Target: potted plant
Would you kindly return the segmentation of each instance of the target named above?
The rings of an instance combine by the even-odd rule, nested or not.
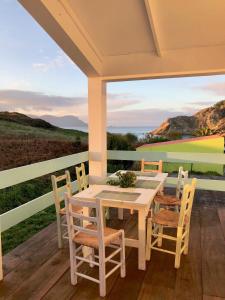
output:
[[[111,185],[118,185],[123,188],[134,187],[135,185],[136,180],[136,176],[134,172],[129,171],[125,172],[120,172],[120,171],[116,173],[116,175],[118,178],[118,180],[113,179],[109,179],[107,183]]]

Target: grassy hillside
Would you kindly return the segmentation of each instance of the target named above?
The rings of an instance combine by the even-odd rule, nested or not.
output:
[[[80,137],[82,141],[87,141],[87,133],[80,131],[69,129],[64,129],[56,127],[50,128],[46,128],[27,125],[21,124],[14,122],[3,120],[0,117],[0,136],[1,138],[5,136],[10,136],[18,138],[24,137],[39,138],[55,140],[62,140],[75,141],[77,137]]]
[[[16,113],[0,112],[0,171],[54,158],[63,156],[87,150],[87,142],[88,134],[81,131],[62,129],[52,125],[45,121],[38,119],[33,119],[24,115]],[[51,187],[50,174],[46,176],[13,186],[0,191],[0,214],[19,206],[39,196],[51,191]],[[3,233],[2,237],[3,241],[3,249],[4,253],[9,251],[40,230],[55,220],[55,212],[54,205],[15,226]],[[70,169],[73,178],[74,180],[74,168]]]
[[[16,118],[12,120],[12,114],[8,120],[4,114],[4,119],[0,112],[0,170],[3,170],[17,167],[33,163],[79,152],[87,150],[87,142],[88,134],[80,131],[67,129],[63,129],[53,126],[45,121],[29,118],[19,118],[18,122],[18,114],[16,114]],[[38,120],[34,122],[33,120]]]

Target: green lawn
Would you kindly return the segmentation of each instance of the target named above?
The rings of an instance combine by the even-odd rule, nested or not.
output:
[[[137,148],[136,150],[142,152],[184,152],[184,160],[185,158],[185,152],[194,153],[216,153],[224,153],[224,137],[217,137],[213,138],[209,137],[209,138],[198,139],[190,141],[184,141],[180,143],[173,142],[175,143],[166,143],[154,144],[154,146],[151,144],[147,144],[143,146]],[[192,171],[198,173],[213,173],[221,175],[225,174],[224,173],[224,166],[217,164],[211,164],[209,160],[209,163],[192,163],[194,164],[188,163],[170,163],[164,162],[163,167],[164,172],[174,172],[178,170],[181,164],[185,170]]]
[[[76,130],[68,129],[57,128],[55,129],[48,129],[18,124],[18,123],[1,120],[0,121],[0,136],[12,136],[17,137],[24,136],[38,138],[44,138],[54,140],[62,140],[75,141],[76,137],[80,137],[81,141],[87,141],[88,134],[84,132]]]

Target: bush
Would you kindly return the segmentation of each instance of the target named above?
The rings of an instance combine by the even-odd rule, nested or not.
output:
[[[136,146],[135,141],[137,141],[137,137],[132,134],[120,135],[122,134],[111,134],[109,133],[107,137],[107,146],[108,150],[128,150],[132,151],[136,150]],[[123,169],[124,170],[129,169],[132,167],[133,163],[132,161],[109,160],[107,165],[108,169],[108,172],[113,173],[116,171]]]
[[[170,140],[175,140],[183,138],[182,137],[182,133],[178,131],[171,131],[167,133],[166,137]]]

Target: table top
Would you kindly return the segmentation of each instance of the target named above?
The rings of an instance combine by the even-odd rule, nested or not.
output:
[[[130,208],[130,204],[132,207],[141,206],[145,206],[149,204],[154,198],[157,191],[156,189],[135,188],[122,188],[117,186],[107,185],[90,185],[88,188],[77,194],[74,197],[89,199],[98,198],[102,198],[102,204],[106,206],[121,207],[121,206],[125,207]]]
[[[156,194],[159,190],[161,186],[165,181],[168,174],[166,173],[161,173],[159,177],[158,174],[154,177],[137,176],[137,180],[136,187],[126,188],[122,188],[118,186],[106,185],[107,184],[97,185],[91,185],[86,189],[79,193],[74,196],[76,197],[88,199],[98,198],[102,199],[102,205],[105,206],[117,207],[130,208],[136,208],[145,206],[149,208]],[[109,177],[112,178],[115,176],[114,174]]]
[[[168,176],[168,173],[164,173],[148,172],[134,171],[130,171],[136,174],[137,178],[138,179],[142,180],[146,180],[157,181],[164,182]],[[120,170],[110,175],[109,178],[115,179],[118,178],[116,175],[117,172],[119,172],[123,173],[129,171],[127,170]]]

